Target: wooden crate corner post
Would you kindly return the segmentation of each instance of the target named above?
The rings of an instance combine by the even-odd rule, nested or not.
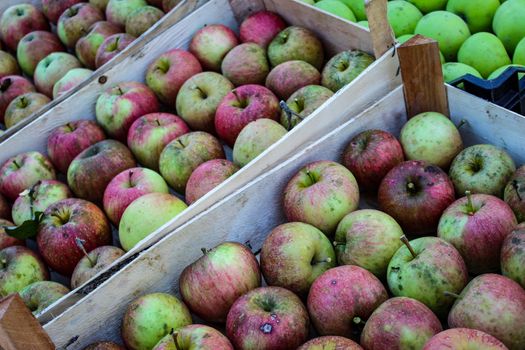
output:
[[[395,46],[395,40],[392,29],[387,18],[387,0],[366,0],[365,4],[369,26],[374,52],[376,59],[380,58],[385,53],[393,47]]]

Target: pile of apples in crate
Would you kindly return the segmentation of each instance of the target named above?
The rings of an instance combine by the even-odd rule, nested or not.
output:
[[[353,137],[342,154],[341,163],[320,160],[306,165],[290,179],[283,191],[282,209],[289,222],[275,227],[265,239],[258,260],[252,251],[239,243],[225,242],[210,250],[203,250],[204,255],[184,269],[178,280],[181,299],[166,293],[154,293],[139,297],[129,305],[122,320],[121,336],[127,349],[283,349],[460,350],[525,349],[525,226],[517,223],[525,221],[525,165],[516,170],[514,162],[504,150],[489,144],[479,144],[464,148],[459,131],[449,119],[439,113],[429,112],[418,115],[405,124],[398,140],[387,131],[367,130]],[[358,209],[360,190],[369,198],[377,194],[378,209]],[[90,345],[89,349],[125,349],[114,343],[103,342]],[[192,314],[207,324],[192,324]],[[262,287],[261,275],[267,285]]]
[[[50,102],[79,84],[91,75],[93,71],[109,61],[165,15],[158,7],[148,6],[147,0],[92,0],[88,3],[80,0],[42,0],[42,11],[30,3],[22,3],[8,7],[0,17],[0,38],[4,48],[0,52],[0,121],[7,129],[36,112]],[[165,11],[170,11],[171,5],[166,1]],[[149,2],[159,7],[159,0]]]
[[[18,292],[36,315],[69,290],[64,285],[49,281],[48,267],[71,280],[71,287],[76,288],[105,268],[146,237],[244,166],[287,133],[287,128],[293,127],[364,70],[374,60],[369,54],[349,50],[338,54],[325,63],[323,43],[310,31],[300,27],[290,27],[275,13],[264,11],[249,16],[240,26],[240,41],[231,29],[223,25],[208,25],[196,33],[190,44],[190,50],[173,49],[156,58],[145,71],[145,83],[123,82],[109,88],[100,95],[95,106],[96,120],[73,121],[53,130],[48,139],[47,156],[36,151],[23,153],[9,159],[0,168],[0,296]],[[118,228],[119,243],[124,250],[112,245],[111,224]],[[35,238],[38,254],[25,246],[25,239]],[[233,147],[233,162],[226,159],[226,146]],[[177,115],[161,111],[177,111]]]

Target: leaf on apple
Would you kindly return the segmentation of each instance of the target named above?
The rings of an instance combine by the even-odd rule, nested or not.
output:
[[[36,236],[39,224],[43,216],[43,212],[35,212],[32,219],[24,221],[21,225],[17,226],[11,226],[13,227],[6,226],[4,227],[6,234],[12,237],[24,240],[24,239],[33,238]]]

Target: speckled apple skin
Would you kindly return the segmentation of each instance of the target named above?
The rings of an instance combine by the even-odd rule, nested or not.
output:
[[[502,245],[501,254],[501,270],[503,275],[508,277],[517,282],[525,289],[525,223],[522,223],[515,228],[505,239]]]
[[[39,281],[31,284],[26,287],[19,293],[26,306],[32,311],[34,315],[37,315],[45,309],[70,291],[67,287],[59,283],[51,281]]]
[[[240,25],[240,39],[242,43],[252,42],[257,44],[264,48],[266,48],[277,34],[286,28],[286,25],[283,19],[276,13],[269,11],[259,11],[247,17]]]
[[[238,171],[239,167],[230,161],[223,159],[213,159],[199,165],[192,173],[186,185],[185,195],[185,199],[188,205],[193,203],[219,185]]]
[[[266,79],[266,87],[273,91],[281,99],[286,100],[295,92],[301,88],[310,85],[319,85],[320,83],[321,76],[318,70],[310,64],[303,61],[296,60],[292,61],[287,61],[280,64],[271,70]]]
[[[508,350],[508,348],[500,341],[494,337],[478,330],[465,328],[455,328],[446,330],[436,335],[429,340],[421,350],[448,350],[452,349],[457,350]]]
[[[311,340],[300,346],[297,350],[364,350],[361,346],[353,341],[347,338],[336,336],[322,336]]]
[[[215,329],[205,325],[193,324],[180,328],[172,334],[166,335],[152,350],[170,350],[187,349],[210,350],[233,350],[233,347],[229,340],[221,333]],[[176,338],[177,344],[175,344],[175,340]]]

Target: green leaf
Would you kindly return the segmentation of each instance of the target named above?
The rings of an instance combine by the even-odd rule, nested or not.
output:
[[[6,226],[4,227],[6,234],[12,237],[24,240],[24,239],[33,238],[37,235],[38,227],[43,216],[43,212],[35,212],[32,219],[27,220],[18,226],[10,227]]]

